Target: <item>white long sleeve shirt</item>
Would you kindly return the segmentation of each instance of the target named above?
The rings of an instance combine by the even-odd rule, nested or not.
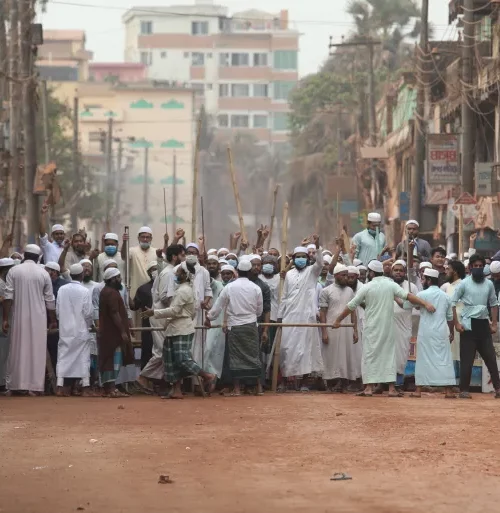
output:
[[[212,321],[216,319],[224,309],[227,309],[227,324],[229,328],[249,324],[253,324],[257,323],[257,318],[262,314],[263,308],[263,299],[261,289],[256,285],[246,278],[240,278],[228,284],[220,294],[215,304],[207,315],[208,319]]]

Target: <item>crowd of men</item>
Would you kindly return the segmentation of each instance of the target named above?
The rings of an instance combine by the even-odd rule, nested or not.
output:
[[[45,232],[47,206],[41,211],[39,244],[28,244],[23,251],[0,259],[0,301],[3,317],[0,341],[0,385],[7,395],[42,395],[55,371],[57,396],[125,397],[138,392],[182,400],[190,382],[196,392],[238,396],[249,391],[261,396],[268,385],[274,361],[279,361],[280,390],[308,391],[313,382],[324,384],[330,392],[353,392],[368,398],[387,389],[389,397],[401,397],[412,336],[417,335],[414,397],[421,397],[422,387],[443,387],[446,398],[462,398],[468,398],[474,360],[478,351],[490,373],[496,398],[500,398],[500,381],[492,335],[497,334],[500,260],[488,261],[474,251],[475,234],[464,262],[419,237],[419,222],[412,220],[406,223],[406,238],[394,250],[386,246],[379,213],[369,213],[366,229],[354,236],[348,249],[343,238],[337,239],[332,251],[322,248],[317,234],[306,238],[291,252],[282,256],[277,248],[262,250],[269,230],[262,226],[252,253],[239,233],[231,237],[230,248],[205,250],[203,236],[195,242],[181,244],[186,234],[178,229],[171,242],[165,233],[161,250],[153,247],[153,231],[145,225],[137,232],[137,244],[129,248],[128,233],[119,238],[114,232],[102,236],[102,251],[92,249],[83,230],[67,239],[63,225],[53,225],[50,235]]]

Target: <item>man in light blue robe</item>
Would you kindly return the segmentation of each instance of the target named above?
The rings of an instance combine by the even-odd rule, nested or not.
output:
[[[424,271],[424,290],[416,296],[433,305],[437,311],[433,314],[429,314],[426,310],[421,311],[420,321],[417,340],[417,354],[415,372],[416,391],[410,397],[421,397],[421,386],[428,386],[445,387],[445,398],[455,398],[452,389],[456,382],[451,347],[451,342],[454,336],[454,328],[451,298],[438,287],[439,271],[429,268]]]
[[[378,258],[385,246],[385,235],[380,232],[381,218],[380,214],[375,212],[373,213],[369,213],[367,219],[367,228],[361,232],[359,232],[353,236],[351,243],[351,250],[354,250],[354,258],[361,260],[361,261],[366,267],[370,261],[378,259]]]

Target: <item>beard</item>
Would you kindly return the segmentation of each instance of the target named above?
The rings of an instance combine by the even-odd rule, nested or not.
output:
[[[219,273],[218,270],[210,270],[209,273],[210,277],[214,279],[218,277]]]
[[[405,280],[405,279],[404,275],[403,277],[393,277],[393,281],[396,283],[401,285]]]
[[[123,284],[121,283],[116,282],[112,282],[110,285],[112,288],[118,291],[121,291],[123,288]]]
[[[429,283],[425,282],[424,284],[423,282],[423,289],[426,290],[429,288]]]
[[[479,277],[474,277],[476,276],[471,275],[472,278],[475,283],[482,283],[487,278],[484,275]]]
[[[84,275],[83,280],[84,283],[87,283],[91,281],[92,276],[88,275]]]

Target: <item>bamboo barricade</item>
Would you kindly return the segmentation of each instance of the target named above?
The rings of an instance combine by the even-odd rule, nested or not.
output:
[[[192,205],[192,213],[191,236],[191,240],[195,242],[197,238],[196,234],[197,214],[198,191],[199,161],[199,152],[201,133],[201,128],[202,120],[200,115],[198,120],[197,127],[196,142],[194,158],[193,173]]]
[[[126,286],[128,291],[130,291],[130,258],[129,254],[130,242],[128,238],[125,242],[126,253],[125,270],[125,280]],[[124,230],[125,234],[129,235],[130,236],[129,230],[129,226],[125,226]]]
[[[230,146],[228,146],[227,151],[229,167],[233,189],[237,210],[239,221],[241,237],[241,240],[248,241],[246,230],[243,218],[241,205],[239,193],[235,175],[232,153]]]
[[[269,232],[266,248],[267,251],[269,251],[272,237],[275,218],[276,211],[277,197],[280,185],[278,184],[277,184],[274,190],[273,199],[272,211],[271,216]]]
[[[277,327],[279,328],[284,327],[293,327],[320,328],[324,327],[327,328],[334,329],[331,324],[311,323],[289,323],[283,324],[279,323],[258,323],[258,326]],[[155,331],[165,331],[165,328],[157,327],[136,327],[128,329],[132,332]],[[209,329],[205,326],[195,326],[195,330],[207,330],[217,328],[222,328],[224,325],[212,325]],[[341,328],[353,328],[355,324],[341,324]]]

